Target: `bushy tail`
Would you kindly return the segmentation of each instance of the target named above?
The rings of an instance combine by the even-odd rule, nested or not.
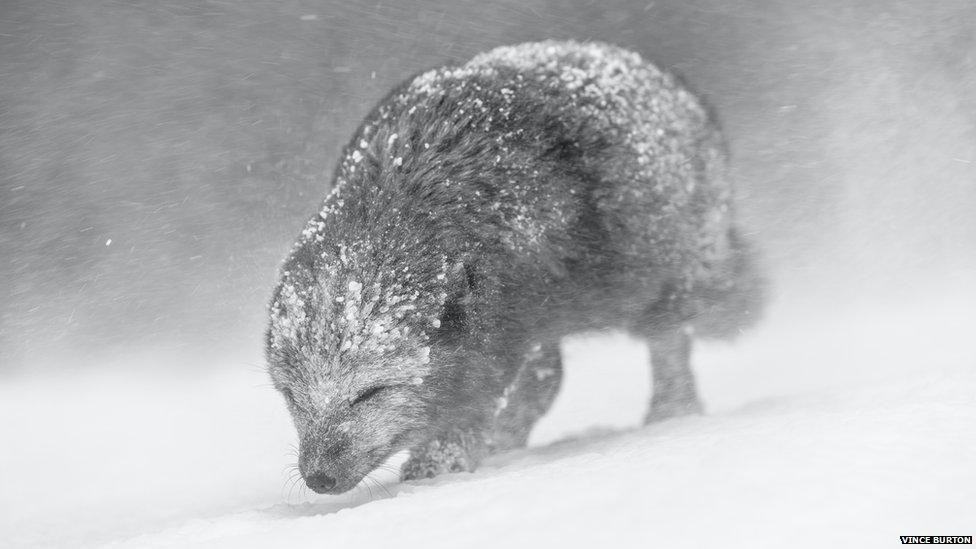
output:
[[[767,292],[767,281],[760,273],[756,254],[750,244],[733,228],[729,230],[730,255],[721,270],[720,275],[715,278],[716,283],[697,292],[698,312],[692,321],[696,336],[700,337],[730,339],[757,323],[761,316]]]

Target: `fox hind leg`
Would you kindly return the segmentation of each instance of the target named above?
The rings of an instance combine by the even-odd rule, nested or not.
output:
[[[688,330],[680,327],[652,334],[648,339],[651,353],[652,391],[649,410],[645,417],[645,424],[687,414],[702,413],[702,407],[698,397],[694,375],[690,367],[691,337]]]

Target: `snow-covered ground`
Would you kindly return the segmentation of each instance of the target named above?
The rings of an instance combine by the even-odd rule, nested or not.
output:
[[[257,355],[197,369],[165,364],[174,357],[128,357],[96,371],[0,380],[0,546],[223,547],[721,547],[896,547],[899,535],[971,535],[976,533],[976,322],[976,300],[956,297],[900,310],[853,306],[816,314],[776,306],[762,327],[733,344],[699,345],[694,360],[708,414],[636,429],[648,395],[647,353],[640,345],[623,337],[579,338],[566,342],[567,379],[562,395],[534,434],[533,449],[494,458],[475,474],[459,474],[407,485],[372,486],[340,497],[317,496],[287,482],[293,432],[283,405],[269,387]],[[127,361],[146,363],[135,371]]]

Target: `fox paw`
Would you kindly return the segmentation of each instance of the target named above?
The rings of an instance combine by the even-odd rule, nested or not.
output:
[[[412,450],[410,457],[403,465],[401,469],[401,480],[410,480],[431,478],[444,473],[471,472],[475,470],[480,462],[483,452],[478,450],[482,445],[467,439],[472,437],[452,437],[448,439],[435,439],[423,445]]]

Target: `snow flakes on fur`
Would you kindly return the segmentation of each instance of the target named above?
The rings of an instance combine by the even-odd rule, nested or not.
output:
[[[370,113],[344,149],[331,190],[317,214],[305,226],[285,264],[272,303],[267,342],[268,366],[278,388],[319,411],[319,421],[352,425],[340,434],[322,426],[305,430],[332,434],[336,456],[372,456],[409,442],[434,454],[436,430],[458,425],[479,426],[495,417],[506,387],[514,380],[528,340],[551,342],[576,331],[618,327],[645,334],[655,325],[680,324],[701,315],[717,317],[701,323],[717,334],[723,326],[737,327],[755,311],[761,286],[735,277],[754,275],[745,244],[733,236],[731,198],[721,137],[702,105],[672,77],[628,51],[603,43],[547,42],[497,48],[460,65],[427,71],[397,88]],[[377,386],[390,386],[382,406],[357,410],[336,405]],[[737,292],[747,296],[722,308],[718,304]]]

